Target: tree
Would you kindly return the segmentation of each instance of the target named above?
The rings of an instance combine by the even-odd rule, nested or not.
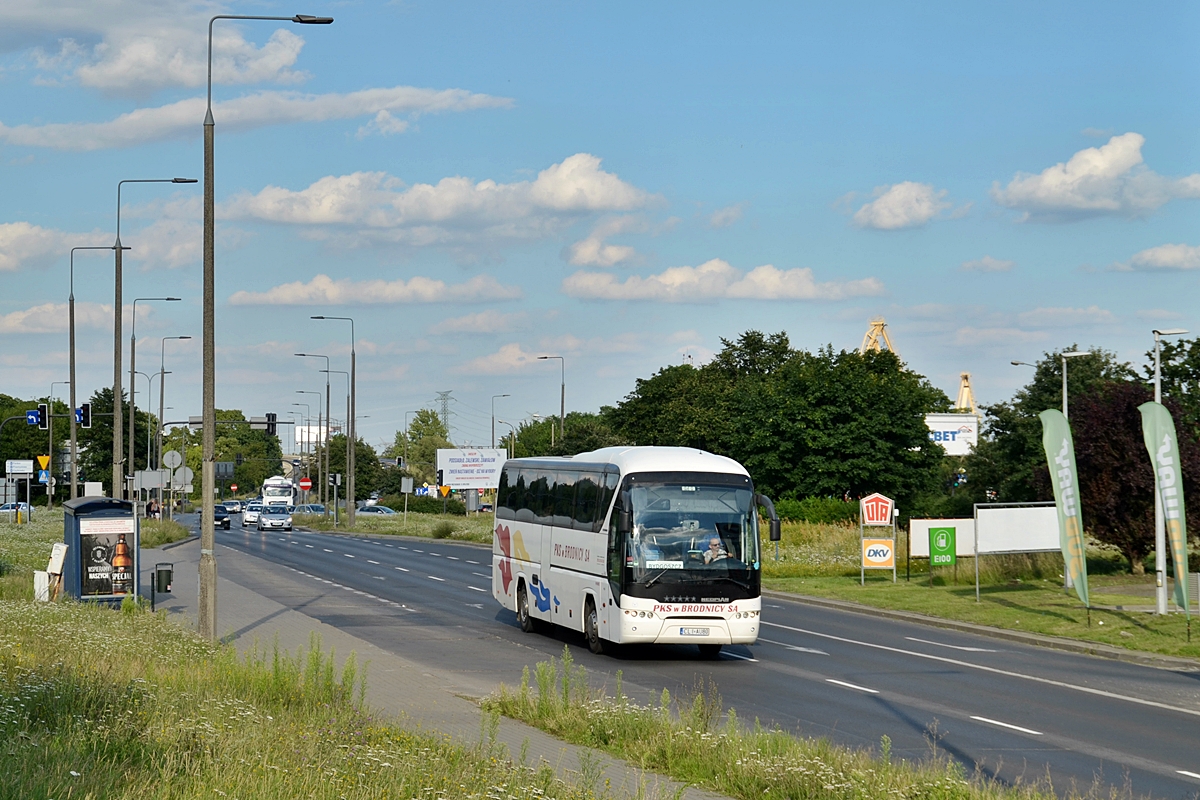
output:
[[[34,460],[40,455],[57,455],[51,469],[53,475],[59,478],[57,496],[69,496],[69,483],[61,480],[63,473],[69,473],[69,455],[64,452],[69,446],[69,419],[63,418],[68,412],[67,405],[57,401],[52,404],[51,413],[58,416],[53,421],[54,442],[52,448],[48,436],[48,432],[26,422],[25,412],[36,408],[41,403],[49,403],[48,398],[38,398],[28,401],[0,393],[0,420],[17,417],[4,426],[0,436],[0,460],[5,461],[9,459]],[[30,495],[35,498],[40,489],[35,486]]]
[[[565,456],[625,444],[625,439],[615,433],[603,413],[570,412],[566,416],[565,423],[566,433],[565,438],[551,435],[551,430],[557,431],[559,420],[552,418],[531,422],[522,422],[516,431],[514,457],[549,456]],[[497,443],[502,446],[507,446],[508,438]]]
[[[1161,346],[1160,362],[1162,397],[1178,403],[1182,416],[1177,422],[1185,427],[1190,438],[1200,437],[1200,338],[1190,340],[1164,341]],[[1148,381],[1153,381],[1153,351],[1148,351],[1144,373]],[[1180,428],[1180,437],[1184,437],[1184,430]]]
[[[99,481],[103,483],[105,492],[112,496],[113,394],[110,387],[99,390],[93,394],[90,400],[92,408],[92,427],[88,429],[77,428],[77,438],[80,448],[79,459],[79,469],[80,481]],[[146,437],[157,423],[155,418],[139,409],[135,414],[134,465],[124,464],[124,474],[131,475],[136,470],[146,469]],[[127,445],[127,437],[122,441],[122,455]],[[123,408],[127,410],[129,405],[123,403]],[[65,420],[69,432],[69,420]],[[129,434],[125,428],[125,438]],[[127,425],[127,417],[123,422]]]
[[[355,460],[355,500],[367,500],[373,491],[380,490],[383,479],[383,472],[376,451],[360,438],[356,441]],[[334,474],[346,472],[346,437],[343,433],[332,437],[330,443],[330,473]],[[348,491],[348,480],[344,477],[338,494]]]
[[[436,450],[454,447],[448,436],[448,430],[436,412],[431,409],[421,409],[414,416],[409,425],[408,438],[407,471],[419,483],[435,484],[436,480]],[[397,443],[403,444],[403,432],[397,432]],[[404,453],[402,447],[395,457],[402,457]]]

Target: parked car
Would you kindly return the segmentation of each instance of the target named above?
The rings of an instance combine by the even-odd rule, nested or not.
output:
[[[14,514],[18,512],[24,514],[28,514],[30,510],[29,506],[25,501],[15,503],[11,502],[0,505],[0,513],[9,514]]]
[[[261,504],[252,502],[246,506],[242,514],[242,526],[247,527],[252,524],[256,524],[263,509]]]
[[[397,513],[392,509],[388,507],[380,505],[371,505],[358,508],[356,513],[363,514],[388,515],[393,515]]]
[[[214,527],[219,527],[225,530],[230,530],[231,523],[230,520],[230,515],[225,505],[221,504],[214,504]]]
[[[234,514],[241,513],[242,509],[242,502],[239,500],[231,500],[225,501],[224,505],[230,514]]]
[[[304,504],[296,506],[294,513],[299,514],[325,514],[325,508],[322,504],[316,503],[311,504]]]
[[[260,532],[273,529],[291,531],[293,527],[292,511],[294,507],[274,506],[263,507],[257,518],[257,528]]]

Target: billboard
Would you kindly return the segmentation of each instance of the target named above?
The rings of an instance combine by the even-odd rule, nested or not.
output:
[[[909,521],[911,556],[915,558],[929,558],[930,533],[932,529],[949,528],[954,529],[955,553],[956,557],[968,557],[974,555],[975,530],[975,520],[971,518],[929,519],[913,519]]]
[[[875,493],[860,499],[860,520],[862,526],[891,526],[893,522],[894,501],[881,494]]]
[[[942,446],[948,456],[966,456],[977,445],[979,436],[979,416],[972,414],[932,413],[925,415],[925,421],[928,428],[930,441]]]
[[[456,489],[494,489],[498,487],[500,473],[507,458],[507,451],[503,449],[438,449],[437,454],[437,470],[442,473],[441,485]]]
[[[79,519],[81,596],[85,598],[108,597],[119,597],[134,592],[137,548],[136,523],[133,516],[84,518]]]

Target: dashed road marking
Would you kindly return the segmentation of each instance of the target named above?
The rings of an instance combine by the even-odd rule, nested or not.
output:
[[[828,656],[828,653],[817,649],[802,647],[760,637],[760,641],[778,645],[793,651],[798,652],[817,654]]]
[[[448,559],[453,560],[461,560],[457,557],[451,556],[446,556]]]
[[[1176,773],[1183,775],[1193,778],[1200,779],[1200,774],[1194,772],[1183,770],[1177,770]]]
[[[409,572],[409,570],[405,568],[397,566],[395,569],[401,571],[405,572]]]
[[[838,680],[834,679],[827,679],[825,681],[838,685],[855,690],[873,694],[879,693],[879,691],[877,690]]]
[[[436,557],[442,557],[441,554],[430,552],[429,555]]]
[[[435,576],[430,575],[429,578],[440,582],[445,582],[445,580],[446,579]]]
[[[310,544],[305,544],[305,547],[312,549],[314,548],[314,546]]]
[[[489,575],[476,572],[471,573],[476,576],[488,578],[492,576]]]
[[[979,716],[972,715],[970,718],[977,721],[1014,730],[1033,735],[1043,735],[1042,732],[1003,722]]]
[[[978,647],[959,646],[913,637],[905,637],[906,640],[947,648],[970,652],[999,652],[997,650]]]
[[[355,556],[351,554],[348,554],[344,553],[343,555],[346,557],[351,558],[355,558]]]
[[[479,592],[485,592],[486,594],[486,590],[481,588],[469,585],[468,584],[468,588]]]
[[[324,552],[330,553],[334,552],[330,549],[326,548],[321,548],[325,551]]]
[[[380,562],[368,559],[368,563],[372,564],[379,565]]]
[[[757,663],[758,659],[736,653],[726,651],[722,654],[729,656],[739,659]]]
[[[466,562],[467,563],[475,565],[480,565],[480,562],[475,561],[467,559]]]

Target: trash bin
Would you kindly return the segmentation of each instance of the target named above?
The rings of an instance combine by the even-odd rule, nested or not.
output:
[[[68,547],[63,574],[64,591],[68,597],[114,605],[119,605],[127,595],[137,596],[139,589],[140,530],[132,502],[104,497],[86,497],[64,502],[64,542]]]

